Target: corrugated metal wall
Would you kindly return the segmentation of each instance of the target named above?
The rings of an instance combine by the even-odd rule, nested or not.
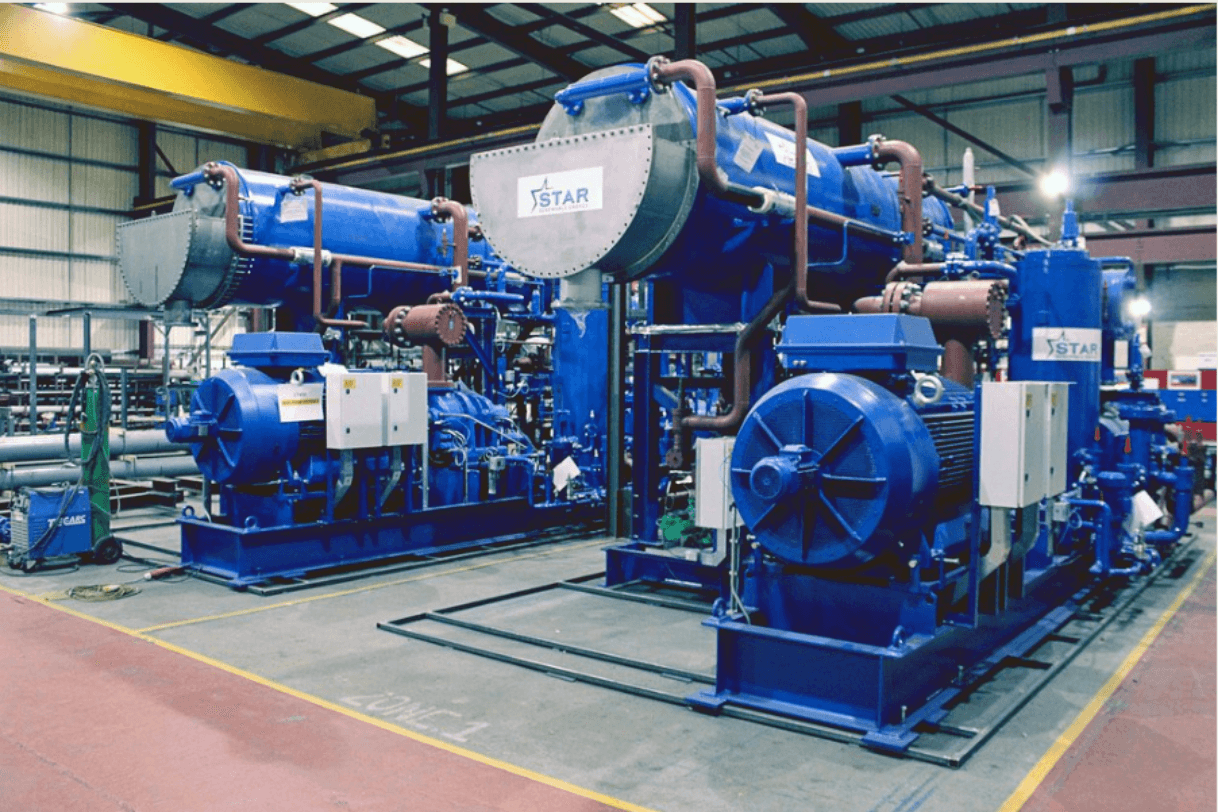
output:
[[[0,96],[0,280],[0,305],[6,300],[63,301],[110,304],[124,301],[127,295],[115,259],[115,227],[126,220],[137,190],[138,134],[132,123],[41,102]],[[205,160],[224,159],[245,166],[247,149],[238,143],[164,130],[158,133],[158,143],[176,169],[186,172]],[[120,353],[134,352],[139,341],[135,322],[94,318],[92,346]],[[43,348],[78,349],[83,343],[80,319],[39,318],[38,345]],[[19,348],[28,346],[28,317],[0,314],[0,347]],[[169,194],[167,169],[161,164],[156,193]]]

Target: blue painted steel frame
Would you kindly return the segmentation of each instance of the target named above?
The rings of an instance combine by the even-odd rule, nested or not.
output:
[[[521,535],[576,524],[587,526],[603,520],[603,506],[593,503],[532,507],[523,499],[476,505],[460,505],[362,521],[320,522],[272,528],[237,528],[186,516],[179,518],[182,542],[181,559],[183,566],[228,581],[230,586],[241,588],[276,579],[298,578],[319,570],[365,564],[408,554],[424,555],[490,544]]]
[[[1089,577],[1084,559],[1042,576],[1025,597],[1008,605],[1006,612],[981,617],[974,628],[942,626],[932,638],[918,645],[883,647],[750,625],[739,615],[705,619],[704,625],[715,630],[717,641],[716,685],[686,698],[693,707],[714,714],[727,703],[860,732],[865,746],[898,753],[907,749],[918,737],[917,726],[939,722],[947,715],[946,706],[968,687],[961,674],[981,675],[1008,657],[1023,657],[1076,613]]]

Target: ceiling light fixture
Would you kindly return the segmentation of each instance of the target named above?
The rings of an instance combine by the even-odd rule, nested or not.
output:
[[[450,76],[464,72],[470,69],[467,66],[451,58],[446,62],[446,74]],[[424,68],[430,68],[431,62],[430,58],[420,60],[419,65]]]
[[[314,2],[310,3],[285,3],[289,6],[312,17],[318,17],[331,12],[337,10],[337,6],[331,3],[325,2]]]
[[[347,13],[326,21],[331,25],[349,33],[361,39],[365,39],[384,32],[385,28],[361,16],[351,13]]]
[[[34,8],[56,14],[65,14],[68,12],[69,8],[68,4],[64,3],[38,3],[34,5]]]
[[[646,3],[642,2],[628,4],[614,4],[609,7],[609,12],[633,28],[643,28],[666,21],[665,17]]]
[[[377,41],[375,44],[403,58],[410,59],[428,53],[427,48],[403,36],[397,35]]]

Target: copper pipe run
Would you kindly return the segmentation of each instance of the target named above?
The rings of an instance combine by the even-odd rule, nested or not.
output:
[[[882,165],[890,161],[898,163],[900,167],[898,192],[902,217],[902,231],[913,233],[913,242],[905,246],[903,256],[905,262],[916,265],[922,263],[923,251],[922,218],[923,164],[921,154],[914,146],[902,141],[891,141],[877,138],[874,152],[877,165]]]
[[[466,207],[458,202],[441,197],[433,198],[431,211],[434,218],[441,222],[451,219],[453,223],[454,258],[452,263],[458,270],[458,276],[453,285],[453,289],[468,286],[469,280],[468,266],[469,260],[470,227]]]
[[[794,107],[795,139],[795,215],[793,231],[792,264],[795,280],[794,294],[796,303],[801,310],[812,312],[841,312],[840,305],[808,299],[808,224],[807,181],[807,103],[802,95],[792,92],[787,92],[768,95],[754,94],[751,90],[748,97],[755,106],[762,107],[777,104],[790,104]]]
[[[323,243],[323,194],[321,184],[312,179],[294,178],[289,185],[293,193],[300,194],[307,188],[313,188],[314,198],[312,277],[313,295],[313,315],[320,328],[367,328],[367,323],[363,321],[329,318],[322,309],[322,284],[324,260],[322,247]],[[334,309],[341,293],[341,283],[335,288],[335,277],[341,278],[342,261],[332,258],[331,301],[331,308]],[[226,179],[226,187],[231,188],[236,185]]]
[[[895,281],[909,278],[941,275],[946,267],[944,263],[924,263],[912,264],[902,261],[892,268],[885,277],[885,284],[889,284]]]
[[[752,354],[756,343],[763,334],[767,325],[784,309],[794,292],[794,274],[789,283],[782,289],[775,292],[762,309],[739,333],[734,345],[734,382],[731,407],[727,413],[715,416],[705,415],[684,415],[677,423],[679,437],[682,429],[687,431],[702,430],[730,433],[737,429],[746,415],[750,404],[752,381]]]
[[[732,188],[718,170],[716,156],[716,139],[718,110],[716,81],[709,67],[697,60],[689,59],[672,62],[662,57],[655,57],[649,63],[651,70],[651,80],[655,85],[666,86],[676,81],[684,80],[692,84],[696,98],[696,164],[700,180],[711,193],[721,198],[753,207],[763,204],[764,200],[760,194]]]
[[[240,233],[239,176],[233,167],[213,162],[204,165],[204,176],[209,180],[222,179],[225,187],[225,232],[227,244],[234,253],[244,257],[276,259],[291,262],[297,261],[298,253],[290,248],[278,248],[245,243]],[[322,222],[323,196],[321,184],[313,179],[297,178],[291,182],[292,191],[299,194],[308,187],[314,190],[313,266],[313,292],[314,316],[321,327],[367,328],[367,322],[327,318],[321,308],[322,270],[324,255],[322,248]],[[446,268],[428,264],[341,254],[331,254],[331,282],[340,275],[344,264],[365,267],[378,267],[396,270],[435,272],[444,272]],[[332,292],[331,307],[337,307],[339,300]],[[341,281],[336,288],[341,294]]]

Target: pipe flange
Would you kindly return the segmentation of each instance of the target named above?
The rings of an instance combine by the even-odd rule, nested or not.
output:
[[[386,340],[398,347],[425,344],[444,347],[459,346],[464,340],[468,324],[465,316],[459,305],[449,302],[421,305],[413,307],[399,306],[390,311],[384,320],[383,333]]]
[[[994,340],[1000,339],[1004,332],[1007,294],[1006,285],[1001,282],[994,282],[989,289],[986,302],[987,314],[987,324],[990,336]]]

